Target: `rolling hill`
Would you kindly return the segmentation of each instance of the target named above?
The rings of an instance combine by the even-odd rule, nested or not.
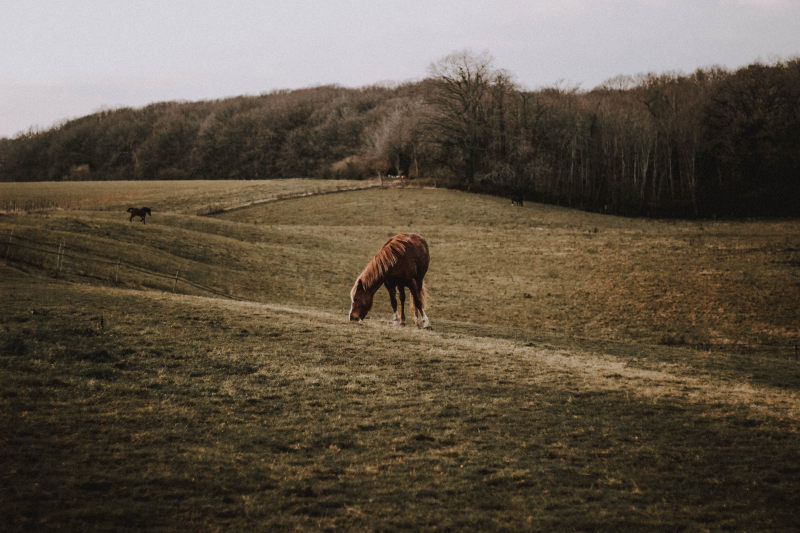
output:
[[[328,529],[791,529],[799,499],[798,474],[799,373],[796,360],[800,224],[796,221],[662,221],[612,217],[535,204],[517,208],[498,198],[437,189],[373,189],[286,199],[225,212],[224,208],[278,195],[275,182],[232,182],[198,208],[166,182],[147,197],[154,214],[145,224],[129,222],[124,209],[129,197],[43,212],[0,216],[3,303],[0,372],[3,482],[0,491],[0,521],[6,529]],[[388,299],[381,294],[364,324],[347,323],[348,293],[356,275],[387,237],[403,230],[423,233],[432,248],[428,278],[433,331],[391,327]],[[124,196],[124,182],[109,197]]]

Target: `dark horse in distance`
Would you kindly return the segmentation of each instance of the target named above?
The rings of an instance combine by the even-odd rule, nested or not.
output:
[[[129,207],[127,210],[130,214],[129,222],[133,222],[132,221],[134,217],[140,217],[143,224],[147,222],[145,222],[146,215],[152,216],[150,208],[148,207],[139,208]]]
[[[425,302],[425,292],[423,286],[423,280],[429,265],[429,251],[427,243],[419,234],[399,234],[387,241],[378,253],[367,265],[357,279],[351,291],[351,308],[349,316],[351,321],[361,321],[371,309],[374,295],[383,284],[388,290],[393,311],[395,324],[403,325],[405,321],[404,307],[405,301],[405,288],[408,287],[412,297],[415,314],[415,325],[430,329],[430,321],[424,310]],[[400,311],[398,315],[395,292],[399,288],[400,300]]]

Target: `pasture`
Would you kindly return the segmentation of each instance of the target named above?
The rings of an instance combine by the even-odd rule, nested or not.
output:
[[[114,200],[83,200],[79,194],[57,210],[0,215],[2,338],[0,342],[1,524],[3,530],[91,529],[222,530],[283,529],[792,530],[800,500],[800,367],[795,346],[800,342],[800,222],[795,220],[695,221],[627,219],[534,204],[519,208],[504,199],[436,189],[375,189],[287,199],[224,212],[225,208],[270,198],[351,187],[351,182],[149,183],[148,196],[136,202],[141,185],[117,186]],[[388,237],[405,230],[423,234],[432,249],[427,280],[432,331],[393,327],[386,291],[379,291],[366,322],[348,323],[349,291],[358,273]],[[149,205],[154,211],[145,224],[128,222],[127,204]],[[60,271],[43,243],[64,243],[66,254]],[[176,273],[197,285],[155,278],[146,272]],[[99,257],[141,267],[117,273]],[[18,184],[0,184],[6,206]]]
[[[156,202],[161,210],[184,214],[206,214],[259,201],[291,197],[306,193],[317,193],[368,186],[371,182],[348,180],[326,180],[288,179],[290,180],[260,181],[230,180],[220,181],[107,181],[67,182],[14,182],[0,183],[0,213],[8,214],[48,211],[58,209],[124,209],[132,205],[139,207]]]

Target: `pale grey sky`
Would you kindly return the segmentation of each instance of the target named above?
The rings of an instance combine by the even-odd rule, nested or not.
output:
[[[209,99],[334,83],[349,87],[423,79],[431,63],[457,50],[488,51],[495,59],[495,66],[509,70],[522,87],[535,88],[559,83],[589,89],[616,75],[679,70],[685,72],[712,65],[734,68],[759,60],[787,59],[800,54],[800,0],[288,0],[0,0],[0,136],[12,136],[33,127],[43,128],[105,108],[138,107],[157,101]]]

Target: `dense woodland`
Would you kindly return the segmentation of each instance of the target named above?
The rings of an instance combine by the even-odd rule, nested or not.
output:
[[[531,91],[517,87],[511,74],[493,66],[491,57],[461,52],[433,64],[426,80],[392,87],[376,86],[356,89],[328,86],[211,101],[156,103],[140,109],[125,108],[99,112],[43,131],[33,131],[0,141],[0,180],[169,179],[261,179],[299,177],[355,178],[391,174],[434,179],[442,185],[621,214],[663,216],[800,215],[800,59],[752,65],[733,71],[713,67],[686,75],[675,73],[616,77],[589,91],[557,86]]]

